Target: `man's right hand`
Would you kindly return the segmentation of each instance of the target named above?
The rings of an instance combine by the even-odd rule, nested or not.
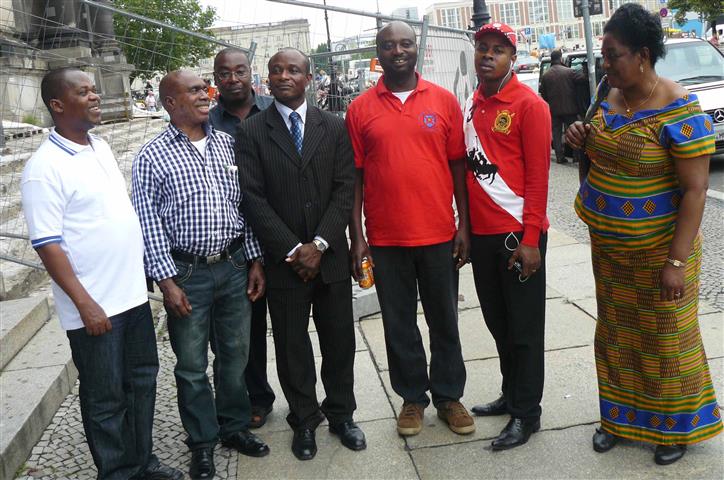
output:
[[[374,262],[368,243],[362,238],[356,239],[351,242],[350,252],[351,256],[351,269],[353,278],[358,282],[362,277],[362,259],[366,257],[369,261],[372,267],[374,267]]]
[[[586,138],[591,128],[591,124],[585,124],[579,120],[569,126],[565,133],[565,140],[567,144],[576,149],[584,149]]]
[[[88,303],[80,306],[78,310],[87,332],[91,336],[100,336],[112,330],[112,324],[100,305],[91,299]]]
[[[164,305],[167,312],[170,317],[182,318],[188,316],[191,312],[192,308],[184,291],[176,285],[172,278],[167,278],[157,283],[162,292],[164,300]]]

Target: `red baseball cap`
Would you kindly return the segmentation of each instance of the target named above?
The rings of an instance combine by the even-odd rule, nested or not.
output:
[[[496,33],[503,36],[516,50],[517,46],[517,35],[515,31],[508,25],[503,23],[496,22],[483,25],[475,34],[475,39],[476,41],[483,35],[487,33]]]

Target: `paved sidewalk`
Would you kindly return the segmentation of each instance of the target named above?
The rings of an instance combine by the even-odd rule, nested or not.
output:
[[[527,445],[507,452],[491,452],[490,442],[506,424],[507,417],[476,418],[477,431],[469,436],[456,436],[436,417],[434,408],[427,408],[422,434],[404,439],[396,435],[395,414],[402,404],[389,385],[381,316],[375,315],[362,319],[357,326],[356,389],[358,408],[355,418],[367,435],[368,449],[352,453],[327,431],[326,423],[317,430],[319,452],[313,461],[296,461],[290,450],[292,433],[284,420],[287,410],[276,376],[272,340],[269,336],[269,374],[278,399],[268,423],[256,432],[272,447],[270,456],[259,459],[239,456],[220,446],[216,451],[218,478],[303,479],[390,479],[585,478],[701,478],[724,479],[724,435],[690,448],[684,459],[669,467],[654,465],[652,446],[625,441],[607,454],[596,454],[591,447],[591,436],[598,418],[597,392],[593,348],[595,304],[589,247],[553,230],[549,235],[546,346],[546,381],[541,432],[533,436]],[[23,478],[96,478],[82,432],[76,390],[68,397],[27,462]],[[470,266],[461,270],[460,329],[468,377],[463,403],[468,407],[498,397],[500,376],[494,343],[482,320],[474,288]],[[178,417],[172,371],[174,357],[167,339],[161,339],[158,344],[161,361],[155,429],[155,449],[162,461],[187,470],[189,457],[183,442],[184,435]],[[700,324],[719,400],[724,399],[724,314],[702,304]],[[427,344],[427,331],[423,315],[419,315],[420,330]],[[319,397],[324,398],[320,381]]]

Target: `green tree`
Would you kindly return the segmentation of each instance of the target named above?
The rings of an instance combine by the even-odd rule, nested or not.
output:
[[[668,8],[677,10],[674,18],[678,24],[682,24],[686,22],[685,15],[690,12],[699,13],[713,31],[716,26],[716,19],[724,13],[724,3],[720,0],[668,0]]]
[[[319,53],[329,52],[328,43],[324,42],[319,44],[318,45],[317,47],[312,49],[310,53],[312,54]]]
[[[116,36],[120,43],[128,61],[137,68],[131,75],[131,80],[138,76],[145,79],[151,78],[160,73],[164,73],[184,67],[196,66],[201,59],[213,56],[216,46],[212,43],[142,21],[114,13],[114,27]],[[210,28],[216,18],[216,10],[211,7],[202,8],[197,0],[114,0],[114,7],[191,31],[211,35],[206,29]]]

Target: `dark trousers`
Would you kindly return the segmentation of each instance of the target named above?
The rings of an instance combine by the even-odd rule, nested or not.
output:
[[[544,380],[544,340],[546,284],[545,279],[545,258],[547,235],[541,234],[539,245],[542,261],[540,268],[524,282],[520,281],[518,270],[507,270],[507,263],[512,253],[506,246],[509,233],[497,235],[472,235],[471,258],[477,294],[486,325],[494,338],[499,356],[502,376],[502,389],[511,417],[533,418],[541,416],[540,402],[542,397]],[[516,232],[517,239],[522,239],[522,232]]]
[[[265,296],[252,303],[249,357],[245,374],[245,378],[250,400],[252,407],[262,407],[266,408],[272,405],[276,397],[268,382],[267,369],[267,300]]]
[[[355,343],[351,280],[326,284],[319,277],[301,287],[288,289],[268,289],[267,296],[275,344],[277,369],[280,383],[290,409],[287,421],[293,429],[316,428],[326,415],[330,424],[337,424],[351,419],[356,406],[353,388],[354,382],[354,371]],[[316,394],[316,372],[313,352],[308,331],[310,307],[318,336],[322,358],[321,377],[327,396],[319,407]]]
[[[152,431],[156,392],[156,379],[159,367],[155,335],[150,307],[147,302],[110,318],[112,330],[100,336],[89,336],[84,328],[68,331],[73,361],[79,373],[80,387],[79,393],[82,421],[89,448],[98,471],[98,479],[127,479],[142,472],[158,461],[152,454]]]
[[[433,404],[437,405],[450,400],[457,401],[462,397],[466,379],[466,372],[461,350],[457,321],[458,275],[455,269],[452,254],[452,241],[441,244],[417,247],[371,247],[375,263],[374,271],[377,293],[382,313],[390,378],[393,389],[405,402],[421,404],[427,406],[430,402],[427,391],[431,392]],[[431,357],[429,377],[426,357],[417,323],[417,298],[418,288],[426,322],[429,328]]]
[[[177,359],[174,371],[178,394],[178,404],[181,421],[188,436],[186,442],[191,450],[212,447],[221,439],[248,428],[250,417],[250,405],[244,377],[244,373],[248,356],[251,307],[246,293],[248,273],[243,250],[239,249],[228,260],[213,264],[191,263],[175,261],[178,273],[174,280],[184,291],[192,308],[190,315],[180,318],[169,316],[168,325],[170,342]],[[216,389],[212,390],[206,371],[208,366],[208,347],[210,339],[217,363],[214,381]],[[210,335],[212,322],[214,335]]]
[[[565,162],[565,145],[562,137],[569,125],[575,122],[578,118],[576,114],[566,115],[555,115],[551,114],[552,126],[552,140],[557,162],[561,163]],[[574,155],[574,160],[577,158]]]

